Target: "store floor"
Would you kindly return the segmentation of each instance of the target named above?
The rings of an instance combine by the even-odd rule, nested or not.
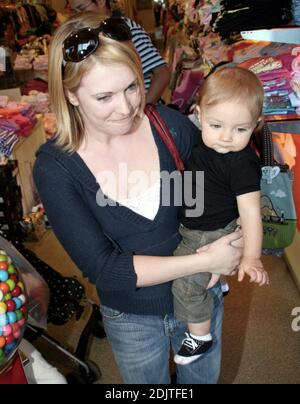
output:
[[[245,282],[241,284],[231,279],[231,293],[226,297],[223,348],[223,363],[221,377],[221,384],[275,384],[279,383],[290,384],[300,384],[300,332],[292,331],[292,310],[296,307],[300,307],[300,295],[283,260],[278,258],[266,257],[264,262],[271,279],[271,286],[260,288]],[[94,289],[81,278],[79,272],[56,239],[52,232],[48,232],[40,243],[29,245],[42,259],[64,275],[69,276],[76,275],[85,286],[88,295],[94,300],[96,296]],[[122,382],[106,339],[100,339],[92,337],[89,352],[89,358],[97,363],[102,373],[99,384],[118,384]],[[49,333],[70,349],[75,349],[82,330],[90,314],[90,308],[88,303],[82,317],[79,321],[72,320],[64,326],[49,326]],[[35,343],[47,360],[59,368],[64,374],[72,370],[73,364],[54,348],[50,348],[48,344],[39,339]]]

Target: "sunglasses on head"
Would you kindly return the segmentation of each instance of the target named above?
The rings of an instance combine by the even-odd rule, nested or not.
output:
[[[132,39],[131,31],[123,18],[110,18],[103,21],[99,27],[95,29],[89,28],[84,28],[70,34],[63,42],[63,58],[65,62],[70,62],[77,63],[82,61],[95,52],[100,43],[99,33],[101,33],[105,36],[114,40],[122,42],[129,41]]]

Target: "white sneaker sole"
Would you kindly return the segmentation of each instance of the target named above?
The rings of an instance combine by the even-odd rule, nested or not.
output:
[[[174,362],[179,365],[187,365],[199,359],[203,356],[203,354],[187,357],[179,356],[181,355],[176,354],[174,357]]]

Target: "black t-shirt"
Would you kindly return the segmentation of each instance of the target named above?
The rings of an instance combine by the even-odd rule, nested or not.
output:
[[[185,199],[183,196],[183,205],[180,211],[180,220],[183,225],[190,229],[208,231],[212,231],[224,228],[232,221],[239,217],[237,202],[238,196],[253,192],[260,191],[261,171],[260,162],[254,150],[249,146],[240,152],[231,152],[227,154],[220,154],[206,146],[201,138],[198,145],[194,147],[190,159],[186,166],[186,171],[192,171],[192,181],[188,180],[184,180],[184,185],[193,189],[192,190],[193,199],[197,196],[196,187],[196,171],[204,171],[204,212],[202,216],[192,217],[187,217],[187,211],[195,208],[196,205],[192,206],[185,205]],[[200,195],[198,187],[198,197]],[[187,192],[191,192],[190,188]]]

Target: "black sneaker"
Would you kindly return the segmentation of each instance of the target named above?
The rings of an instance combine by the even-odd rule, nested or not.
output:
[[[186,365],[191,363],[199,359],[206,352],[210,349],[213,344],[213,340],[207,341],[203,341],[194,339],[189,333],[185,333],[187,337],[182,341],[182,345],[178,353],[174,357],[174,363],[181,365]]]
[[[222,293],[223,293],[223,297],[225,297],[230,293],[230,289],[228,284],[227,282],[225,283],[221,283]]]

